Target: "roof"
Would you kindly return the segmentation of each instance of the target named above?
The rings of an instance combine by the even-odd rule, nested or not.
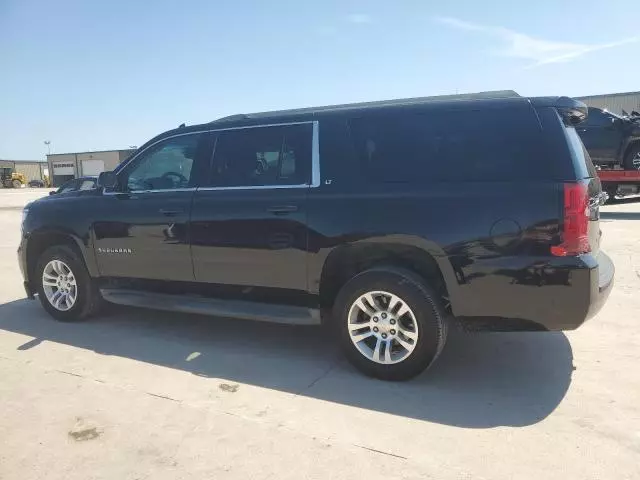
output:
[[[312,116],[322,113],[328,114],[349,111],[389,107],[395,107],[430,104],[446,104],[484,100],[523,98],[516,92],[511,90],[502,91],[491,91],[466,94],[420,97],[390,100],[313,107],[244,114],[237,114],[221,118],[210,122],[213,124],[232,123],[273,118],[304,116]]]

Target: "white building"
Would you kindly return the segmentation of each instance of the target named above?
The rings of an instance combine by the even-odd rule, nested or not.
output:
[[[96,151],[47,155],[47,161],[49,165],[49,171],[52,172],[52,186],[58,186],[70,179],[85,176],[97,176],[100,172],[113,170],[119,164],[130,156],[136,150],[128,149],[123,150],[103,151]]]

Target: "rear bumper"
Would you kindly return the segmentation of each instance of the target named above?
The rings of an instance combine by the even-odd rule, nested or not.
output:
[[[606,302],[614,284],[615,268],[613,262],[603,251],[595,255],[585,255],[578,257],[517,257],[478,261],[474,266],[475,273],[466,277],[466,282],[460,286],[457,305],[452,305],[455,315],[462,318],[472,329],[476,325],[488,325],[491,330],[503,331],[520,330],[573,330],[597,314]]]
[[[589,307],[586,318],[587,319],[591,318],[599,312],[606,302],[614,284],[615,271],[615,267],[611,259],[604,252],[600,252],[597,257],[598,266],[592,272],[592,289],[590,297]]]

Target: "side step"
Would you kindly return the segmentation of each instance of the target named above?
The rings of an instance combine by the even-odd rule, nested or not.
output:
[[[233,300],[224,300],[195,296],[166,294],[124,289],[105,288],[100,290],[104,299],[115,304],[160,310],[234,318],[295,325],[320,325],[320,313],[318,309],[302,307]]]

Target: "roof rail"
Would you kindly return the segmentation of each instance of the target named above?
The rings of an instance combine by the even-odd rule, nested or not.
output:
[[[209,123],[216,123],[223,122],[240,120],[247,119],[249,115],[245,114],[235,114],[227,116],[215,120]]]
[[[395,106],[448,101],[461,101],[497,99],[506,98],[520,98],[521,96],[516,92],[512,90],[501,90],[499,91],[491,91],[463,94],[458,94],[411,98],[344,104],[302,108],[297,109],[281,110],[243,114],[230,115],[213,121],[212,123],[249,119],[257,119],[265,117],[305,114],[374,107]]]

